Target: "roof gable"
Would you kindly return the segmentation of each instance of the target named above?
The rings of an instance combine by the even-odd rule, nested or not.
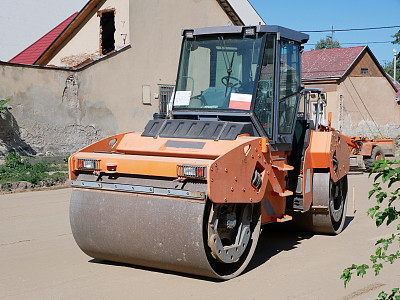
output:
[[[58,49],[79,26],[92,11],[97,8],[97,5],[103,0],[89,0],[79,13],[77,15],[59,35],[49,45],[33,63],[40,65],[44,65]],[[232,21],[234,25],[249,25],[245,22],[258,23],[251,25],[266,24],[247,0],[213,0],[218,2],[223,10]]]
[[[389,82],[395,91],[398,92],[398,88],[394,82],[384,70],[368,46],[359,46],[355,47],[339,48],[313,50],[302,53],[302,79],[305,80],[328,79],[340,79],[345,76],[348,75],[358,62],[363,53],[367,52],[381,73]]]
[[[58,37],[64,30],[74,19],[78,14],[78,12],[76,12],[57,26],[42,37],[34,43],[28,47],[9,61],[11,63],[30,64],[34,64],[35,62]]]
[[[336,77],[340,78],[344,76],[364,50],[366,49],[366,46],[359,46],[355,47],[341,48],[324,49],[308,51],[302,54],[302,77],[305,79],[317,78]]]
[[[252,25],[265,25],[264,21],[248,0],[217,0],[225,11],[227,15],[234,19],[234,25],[243,25],[247,26]]]

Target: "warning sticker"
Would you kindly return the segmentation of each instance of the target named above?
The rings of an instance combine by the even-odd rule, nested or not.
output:
[[[175,96],[174,102],[174,106],[188,106],[190,102],[191,96],[191,91],[176,91]]]
[[[250,110],[252,98],[252,96],[253,95],[249,94],[231,93],[230,101],[229,104],[229,108],[233,109]]]

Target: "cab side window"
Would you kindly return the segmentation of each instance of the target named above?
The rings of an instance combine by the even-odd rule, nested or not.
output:
[[[290,134],[293,127],[293,123],[295,118],[300,87],[300,54],[298,45],[284,40],[281,44],[280,73],[279,110],[279,124],[278,133],[283,134]]]
[[[272,139],[273,129],[273,115],[274,107],[273,103],[274,91],[274,72],[275,68],[276,36],[274,35],[268,35],[266,40],[266,44],[264,52],[263,57],[260,73],[260,78],[257,89],[255,107],[255,114],[264,129],[266,133],[268,138]]]

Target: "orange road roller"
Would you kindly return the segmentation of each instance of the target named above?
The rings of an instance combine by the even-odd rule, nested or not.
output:
[[[236,26],[182,30],[183,39],[176,85],[168,116],[150,120],[142,133],[132,132],[109,137],[80,150],[69,158],[69,177],[73,188],[70,206],[70,222],[75,241],[84,253],[94,258],[223,279],[229,279],[241,274],[254,254],[262,224],[291,221],[299,227],[315,232],[337,234],[342,231],[346,215],[347,175],[349,168],[349,149],[342,135],[335,131],[320,131],[311,120],[298,113],[303,89],[301,83],[301,54],[308,35],[278,26],[261,25],[248,27]]]

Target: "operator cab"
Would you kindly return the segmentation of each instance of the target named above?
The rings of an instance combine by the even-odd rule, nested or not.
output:
[[[259,136],[267,136],[271,147],[277,146],[282,150],[291,147],[301,89],[301,62],[300,55],[303,48],[302,44],[308,41],[308,35],[278,26],[261,25],[248,27],[240,26],[218,27],[182,30],[183,40],[178,73],[171,114],[173,119],[186,120],[195,120],[209,122],[223,122],[247,124],[252,128],[250,135]]]

